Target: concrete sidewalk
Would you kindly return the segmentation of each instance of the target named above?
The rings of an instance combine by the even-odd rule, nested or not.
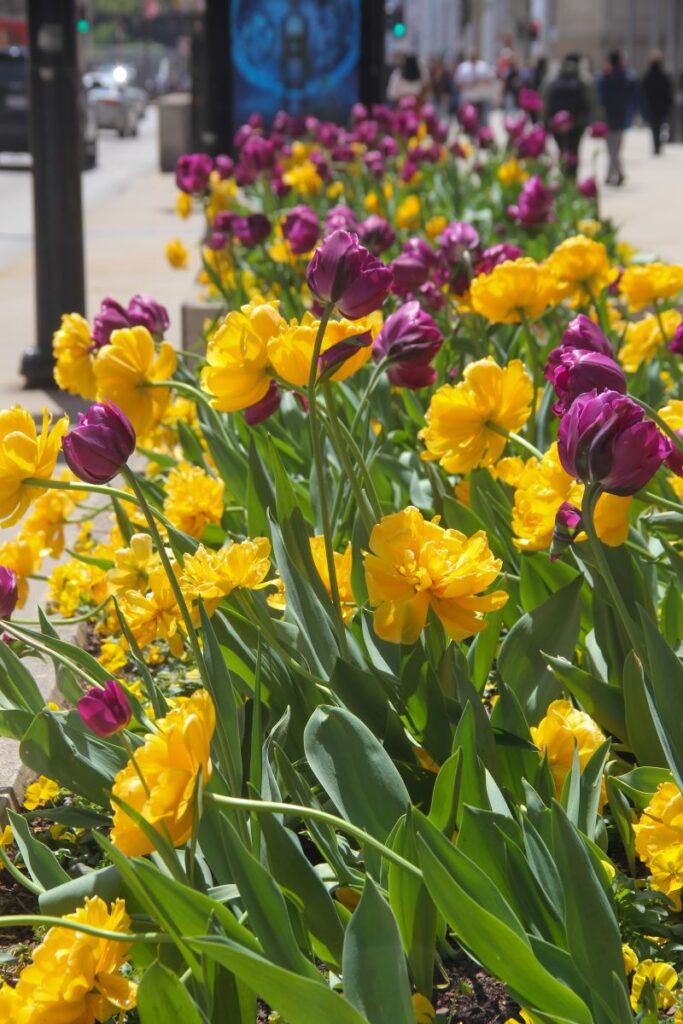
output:
[[[683,262],[683,206],[681,202],[681,183],[683,179],[683,144],[672,144],[664,147],[662,155],[655,157],[652,153],[652,140],[649,128],[639,127],[626,131],[623,147],[623,159],[626,181],[621,187],[603,185],[607,169],[606,145],[603,140],[584,139],[581,154],[581,176],[589,176],[597,168],[596,177],[600,192],[600,214],[614,221],[623,239],[639,250],[660,257],[669,262]],[[597,150],[597,165],[593,156]]]

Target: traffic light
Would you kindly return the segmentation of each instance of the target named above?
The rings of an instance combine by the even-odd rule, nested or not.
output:
[[[78,33],[82,34],[86,34],[90,31],[91,25],[87,3],[80,3],[77,7],[77,21],[76,25]]]
[[[403,5],[399,3],[389,3],[387,6],[387,25],[396,39],[402,39],[406,34],[407,30],[404,15]]]

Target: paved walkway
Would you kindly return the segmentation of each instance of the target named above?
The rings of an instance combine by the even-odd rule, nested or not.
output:
[[[626,133],[623,152],[626,181],[620,188],[603,185],[606,168],[606,153],[604,141],[586,140],[582,150],[582,174],[591,173],[593,151],[597,148],[600,191],[601,215],[610,217],[618,227],[623,238],[637,248],[671,262],[683,262],[683,203],[681,193],[683,178],[683,144],[667,145],[659,157],[652,156],[652,144],[649,128],[633,128]]]

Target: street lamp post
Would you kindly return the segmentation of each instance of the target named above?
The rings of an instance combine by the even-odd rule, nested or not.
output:
[[[75,0],[30,0],[28,5],[30,88],[30,122],[33,181],[36,312],[36,346],[25,351],[20,365],[28,387],[53,386],[53,363],[51,340],[63,312],[85,312],[84,258],[81,195],[82,135],[79,108],[80,93]]]

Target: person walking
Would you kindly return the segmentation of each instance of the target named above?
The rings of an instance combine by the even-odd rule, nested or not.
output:
[[[624,175],[621,154],[624,131],[631,125],[637,99],[637,81],[625,68],[619,50],[614,50],[609,55],[605,70],[598,80],[598,94],[608,128],[607,138],[608,160],[608,171],[605,183],[620,186],[624,181]]]
[[[641,81],[641,91],[644,103],[646,116],[652,132],[654,156],[661,153],[663,125],[668,122],[673,101],[673,90],[670,76],[664,71],[662,53],[658,51],[653,51],[650,56],[649,66]]]
[[[387,87],[387,98],[395,104],[400,100],[406,97],[412,97],[420,101],[424,100],[427,89],[427,85],[423,77],[416,53],[405,53],[402,59],[400,67],[395,68],[391,73]]]
[[[582,135],[590,120],[594,104],[591,85],[580,74],[580,56],[576,53],[569,53],[564,59],[557,76],[548,84],[545,97],[546,107],[546,120],[555,137],[562,159],[565,173],[572,178],[576,176],[578,164],[578,151]]]
[[[454,80],[459,96],[459,103],[464,106],[471,104],[477,111],[481,126],[487,124],[496,86],[496,76],[492,67],[486,62],[480,58],[478,52],[474,49],[469,52],[467,59],[460,63],[455,72]]]

